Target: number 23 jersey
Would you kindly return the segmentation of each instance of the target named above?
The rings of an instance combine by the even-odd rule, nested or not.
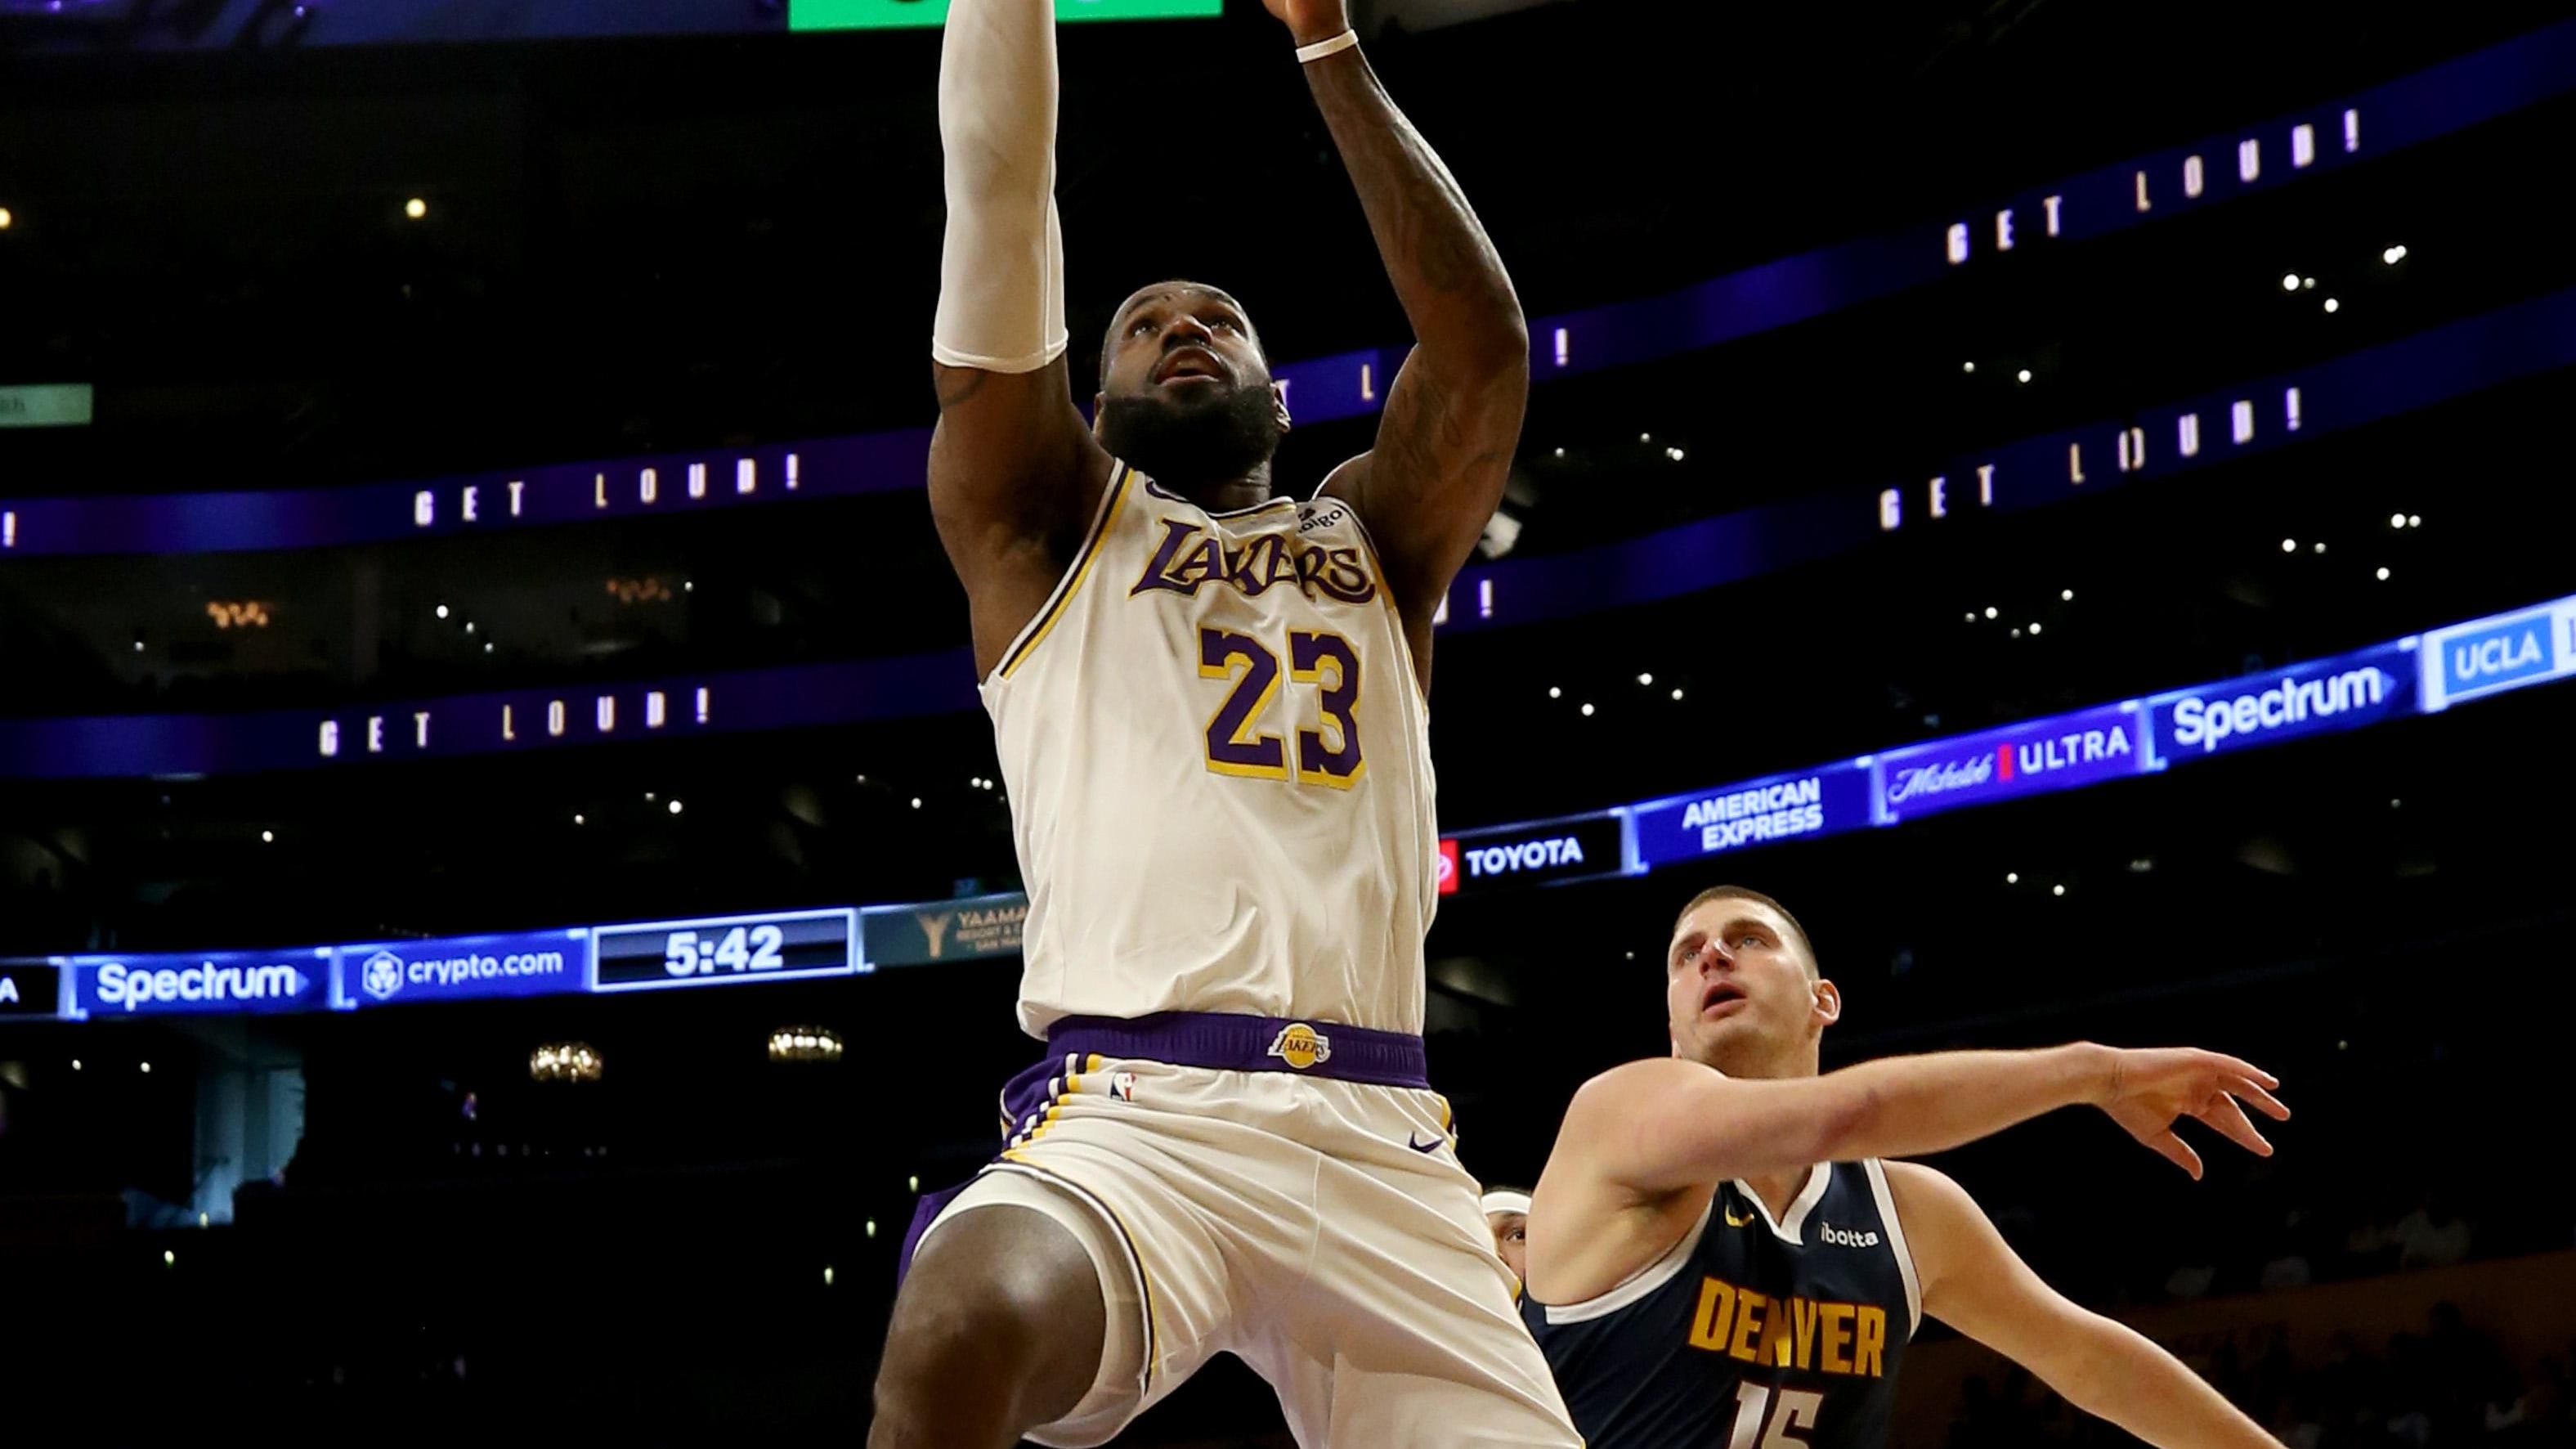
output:
[[[1423,938],[1435,910],[1437,841],[1425,705],[1397,610],[1354,507],[1330,496],[1213,514],[1118,464],[1079,556],[980,689],[992,721],[1029,903],[1019,1021],[1034,1036],[1063,1015],[1134,1017],[1169,1010],[1242,1013],[1419,1033],[1423,1007]]]

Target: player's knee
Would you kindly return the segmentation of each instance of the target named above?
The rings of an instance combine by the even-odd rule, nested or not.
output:
[[[1065,1229],[1037,1214],[997,1208],[968,1214],[926,1242],[897,1299],[876,1389],[878,1412],[910,1420],[945,1420],[959,1413],[992,1414],[1021,1431],[1069,1410],[1087,1388],[1099,1359],[1106,1320],[1101,1291],[1088,1255]]]

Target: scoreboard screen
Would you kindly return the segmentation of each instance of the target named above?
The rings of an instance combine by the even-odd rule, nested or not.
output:
[[[859,969],[855,910],[843,909],[728,917],[604,927],[594,932],[593,990],[606,992],[710,985],[811,976],[851,974]]]

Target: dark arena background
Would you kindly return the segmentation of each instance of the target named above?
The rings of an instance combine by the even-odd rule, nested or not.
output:
[[[922,493],[942,212],[933,0],[0,0],[0,1443],[858,1444],[913,1203],[990,1155],[996,1088],[1036,1054],[1011,1021],[1025,899],[956,587]],[[1433,719],[1444,898],[1430,941],[1430,1063],[1479,1177],[1528,1183],[1578,1083],[1664,1046],[1657,965],[1678,905],[1722,880],[1789,902],[1850,1003],[1825,1065],[1951,1046],[2198,1044],[2264,1064],[2295,1110],[2270,1161],[2218,1150],[2196,1185],[2087,1111],[2063,1111],[1942,1159],[2047,1279],[2163,1343],[2299,1449],[2576,1445],[2576,1200],[2565,1191],[2576,617],[2570,434],[2576,270],[2563,219],[2576,117],[2576,25],[2556,6],[1965,0],[1759,8],[1592,0],[1359,0],[1353,17],[1388,88],[1450,164],[1507,261],[1529,319],[1533,391],[1503,510],[1445,602]],[[1299,419],[1279,473],[1299,493],[1368,442],[1407,327],[1280,28],[1251,0],[1067,0],[1059,145],[1079,397],[1115,298],[1175,272],[1225,284],[1250,308]],[[1899,1447],[2128,1443],[1974,1345],[1928,1326],[1901,1387]],[[1270,1392],[1229,1360],[1132,1427],[1128,1446],[1286,1446]]]

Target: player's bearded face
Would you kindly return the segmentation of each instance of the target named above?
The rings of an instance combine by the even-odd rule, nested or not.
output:
[[[1236,384],[1201,382],[1174,389],[1150,387],[1142,393],[1110,394],[1103,398],[1099,438],[1107,449],[1148,476],[1182,489],[1239,478],[1272,459],[1281,437],[1275,393],[1265,378]]]

